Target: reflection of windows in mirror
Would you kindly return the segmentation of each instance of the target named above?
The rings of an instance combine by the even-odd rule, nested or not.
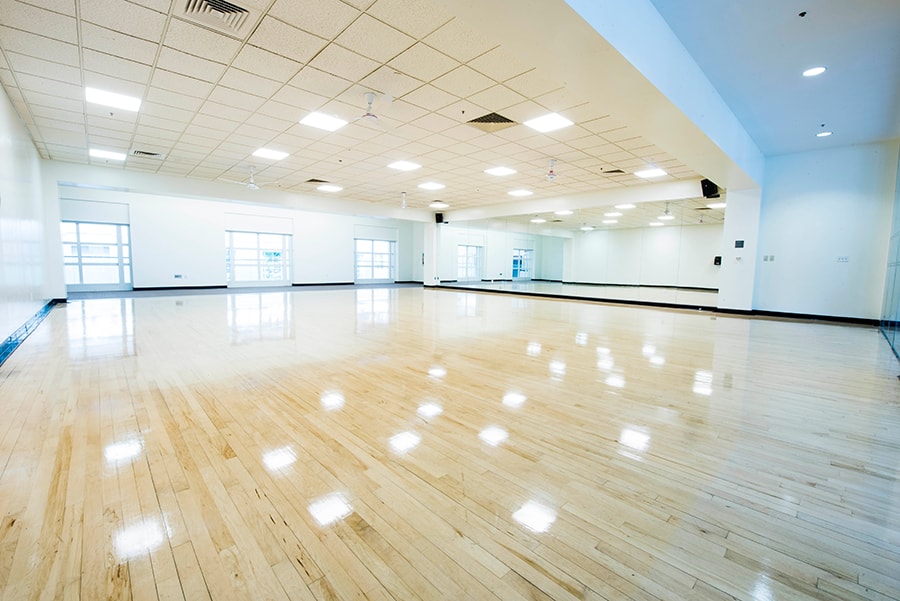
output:
[[[95,223],[64,221],[60,226],[64,260],[64,271],[67,288],[73,291],[127,290],[132,288],[129,234],[129,226],[124,224]]]
[[[70,358],[74,360],[102,357],[122,357],[135,355],[134,326],[133,299],[92,299],[88,301],[69,302],[66,306],[66,324]]]
[[[480,281],[483,251],[483,247],[471,245],[458,245],[457,278],[460,282],[467,281]]]
[[[370,289],[360,289],[356,291],[356,311],[358,324],[388,324],[391,320],[391,289],[383,288],[372,288]]]
[[[394,282],[396,275],[396,242],[387,240],[363,239],[355,239],[355,271],[357,283],[385,283]]]
[[[533,255],[533,249],[518,249],[513,249],[512,268],[512,280],[532,279],[531,270]]]
[[[291,285],[291,263],[290,259],[291,235],[250,232],[226,231],[226,251],[225,256],[226,280],[229,285]]]
[[[457,316],[473,317],[477,315],[478,301],[477,295],[473,294],[461,294],[457,296]]]
[[[285,339],[292,337],[292,307],[287,293],[277,293],[247,294],[234,294],[228,296],[226,313],[231,344],[239,344],[259,340]]]

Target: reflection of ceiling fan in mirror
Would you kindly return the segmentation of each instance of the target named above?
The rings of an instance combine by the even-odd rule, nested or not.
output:
[[[217,178],[221,181],[242,185],[251,190],[257,190],[265,186],[272,186],[277,185],[278,182],[257,182],[255,179],[255,167],[251,165],[248,167],[249,173],[249,178],[246,180],[234,180],[223,178]]]

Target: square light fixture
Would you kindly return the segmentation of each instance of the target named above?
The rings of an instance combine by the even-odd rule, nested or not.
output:
[[[411,171],[417,169],[421,167],[421,165],[413,162],[401,160],[400,161],[396,161],[388,165],[388,167],[394,169],[402,171]]]
[[[259,148],[251,154],[254,156],[260,158],[269,159],[278,161],[283,159],[289,156],[289,153],[266,148]]]
[[[517,173],[517,171],[511,168],[502,166],[487,168],[484,172],[491,175],[498,176],[504,176],[511,175]]]
[[[572,215],[574,211],[566,209],[564,209],[560,210],[554,211],[554,214],[558,216],[565,216]]]
[[[615,208],[618,209],[622,210],[633,209],[637,206],[628,202],[627,204],[623,204],[615,205]]]
[[[529,221],[536,224],[545,223],[546,219],[540,217],[536,217],[532,219]]]
[[[319,191],[326,192],[338,192],[344,189],[340,186],[332,184],[323,184],[315,188]]]
[[[299,123],[316,128],[331,132],[336,131],[349,123],[347,121],[338,117],[316,112],[312,112],[299,121]]]
[[[449,204],[445,202],[437,200],[430,202],[428,207],[432,208],[439,209],[445,209],[449,207]]]
[[[532,191],[523,189],[517,189],[508,192],[508,195],[516,197],[524,197],[532,195],[533,193]]]
[[[524,122],[525,125],[541,133],[546,133],[567,127],[573,125],[573,122],[562,116],[556,113],[550,113]]]
[[[636,176],[644,179],[660,177],[667,175],[667,172],[661,169],[657,168],[653,168],[634,172]]]
[[[445,185],[437,182],[426,182],[416,186],[421,189],[433,191],[442,189],[446,187]]]
[[[104,150],[92,148],[88,150],[91,157],[111,160],[120,161],[125,161],[128,156],[124,153]]]
[[[89,87],[85,87],[85,98],[87,102],[120,109],[133,112],[137,112],[141,105],[141,99],[134,97]]]
[[[706,205],[708,209],[722,209],[726,208],[726,203],[724,202],[719,202],[715,203],[711,203]]]

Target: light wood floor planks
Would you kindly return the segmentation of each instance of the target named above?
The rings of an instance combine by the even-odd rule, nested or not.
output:
[[[360,599],[630,599],[653,600],[900,599],[900,366],[878,331],[869,328],[727,317],[705,312],[674,311],[418,288],[363,289],[87,300],[57,307],[0,371],[0,601],[34,599],[341,600]]]

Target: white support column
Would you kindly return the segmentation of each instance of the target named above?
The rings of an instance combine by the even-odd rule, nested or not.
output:
[[[423,245],[424,261],[424,276],[423,280],[424,286],[435,286],[439,284],[439,273],[438,268],[439,260],[440,238],[440,227],[432,221],[425,224],[424,229],[424,241]]]
[[[749,310],[753,309],[753,301],[758,250],[761,198],[761,189],[756,188],[744,190],[727,190],[727,203],[723,236],[723,254],[721,272],[719,278],[718,307],[722,309]],[[742,243],[743,248],[736,247]]]

